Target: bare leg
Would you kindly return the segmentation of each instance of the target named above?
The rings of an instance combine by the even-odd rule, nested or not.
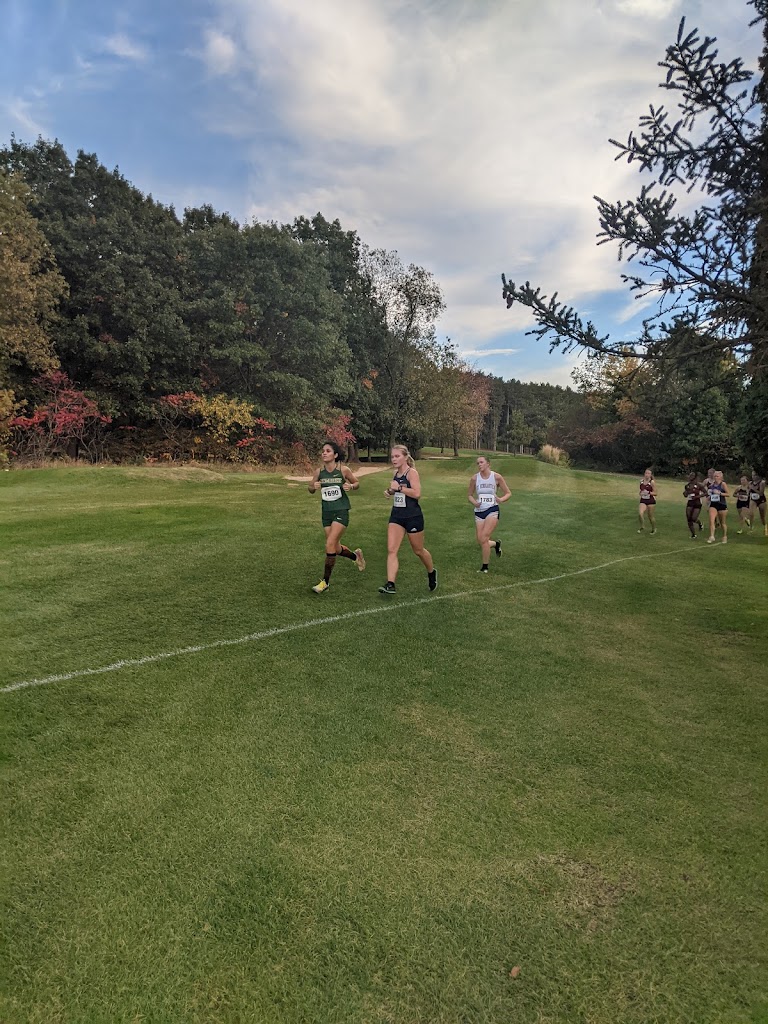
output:
[[[710,506],[709,510],[710,530],[710,537],[708,538],[708,542],[714,542],[715,538],[715,526],[717,518],[717,510]]]
[[[325,556],[324,579],[326,583],[329,583],[337,555],[341,549],[340,538],[345,529],[344,525],[335,521],[329,526],[324,528],[326,536]]]
[[[686,505],[686,515],[688,528],[692,537],[696,536],[695,522],[697,518],[697,514],[699,510],[698,507],[691,505]]]
[[[644,528],[644,517],[646,509],[646,505],[644,503],[640,503],[638,511],[639,523],[639,528],[638,532],[642,532]]]
[[[723,536],[722,543],[727,543],[727,522],[726,524],[727,511],[718,511],[718,519],[723,532]]]
[[[398,552],[405,532],[404,528],[394,523],[389,523],[387,535],[387,580],[394,583],[399,569],[399,565]]]
[[[499,520],[498,516],[490,516],[483,520],[476,521],[477,541],[481,548],[483,565],[487,565],[489,561],[491,545],[491,537],[498,524]]]
[[[424,531],[416,534],[408,534],[408,539],[413,551],[422,562],[429,573],[434,569],[432,557],[428,550],[424,546]]]

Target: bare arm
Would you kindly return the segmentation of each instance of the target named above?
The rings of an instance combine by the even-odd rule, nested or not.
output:
[[[408,475],[408,484],[405,486],[396,485],[391,491],[395,494],[398,490],[404,494],[417,500],[421,497],[420,480],[419,475],[415,468],[410,468]]]
[[[359,482],[355,476],[348,467],[344,466],[343,469],[343,475],[346,483],[343,486],[345,491],[356,490],[359,488]]]
[[[314,494],[320,485],[319,480],[320,469],[316,470],[310,483],[308,486],[308,490],[310,494]]]
[[[475,474],[470,478],[467,497],[469,502],[476,508],[480,505],[479,501],[475,497]]]
[[[501,474],[495,473],[497,487],[502,487],[502,493],[500,497],[497,497],[497,502],[500,504],[507,501],[511,498],[511,491]]]

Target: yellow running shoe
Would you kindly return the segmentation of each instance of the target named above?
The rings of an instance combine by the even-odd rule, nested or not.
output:
[[[329,589],[329,584],[325,580],[321,580],[317,585],[312,587],[313,592],[317,594],[321,594],[325,592]]]

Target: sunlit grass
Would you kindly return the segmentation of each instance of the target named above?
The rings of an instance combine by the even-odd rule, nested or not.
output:
[[[709,549],[687,539],[679,482],[660,482],[659,535],[635,534],[636,480],[574,472],[511,456],[493,460],[514,491],[499,527],[506,554],[482,577],[466,489],[474,459],[422,462],[426,537],[440,574],[439,600],[412,603],[429,595],[422,566],[404,549],[396,602],[384,612],[61,683],[2,694],[4,806],[3,1022],[415,1022],[755,1024],[766,1014],[764,830],[768,540],[751,535]],[[176,475],[144,469],[5,473],[0,481],[1,686],[379,606],[384,569],[387,508],[380,475],[370,474],[354,496],[348,542],[366,551],[366,573],[341,563],[321,599],[308,590],[322,571],[319,502],[277,475]],[[530,582],[645,554],[590,573],[527,586]]]

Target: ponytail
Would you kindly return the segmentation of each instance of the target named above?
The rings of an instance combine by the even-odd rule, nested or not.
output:
[[[401,452],[406,458],[407,463],[409,467],[414,467],[415,463],[408,449],[405,445],[398,444],[393,446],[392,450]]]

